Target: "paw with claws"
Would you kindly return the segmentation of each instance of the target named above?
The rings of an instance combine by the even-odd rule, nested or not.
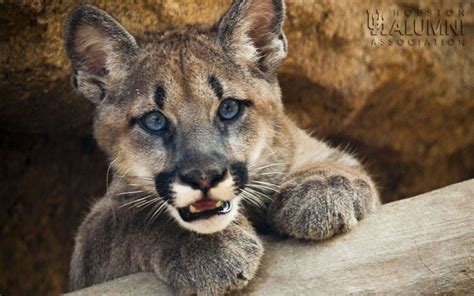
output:
[[[283,234],[298,238],[316,240],[322,240],[347,231],[353,227],[360,220],[375,209],[377,194],[371,185],[370,181],[348,175],[321,173],[291,179],[282,185],[280,194],[270,208],[268,216],[269,222],[276,231]]]
[[[223,231],[209,235],[194,234],[183,238],[178,247],[174,246],[164,249],[157,263],[157,275],[173,286],[180,295],[219,295],[245,287],[254,276],[258,268],[263,251],[263,247],[254,232],[249,228],[234,224],[232,224]]]

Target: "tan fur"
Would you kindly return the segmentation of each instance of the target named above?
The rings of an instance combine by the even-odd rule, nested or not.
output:
[[[298,238],[320,240],[349,230],[374,210],[379,201],[375,185],[355,157],[310,136],[298,127],[285,115],[275,70],[287,54],[286,39],[282,31],[284,4],[277,0],[243,0],[234,2],[228,12],[213,27],[184,27],[134,38],[111,17],[99,9],[89,6],[81,6],[72,13],[66,29],[66,49],[74,68],[74,77],[77,90],[97,104],[94,131],[97,142],[109,157],[113,180],[104,198],[96,204],[80,228],[71,266],[72,289],[76,289],[136,271],[151,271],[182,293],[219,294],[245,286],[257,270],[264,249],[253,229],[268,230]],[[188,219],[200,200],[212,200],[218,204],[230,204],[228,212],[216,212],[204,218]],[[167,126],[158,132],[152,132],[143,126],[143,119],[151,112],[164,115]],[[241,107],[233,120],[223,119],[219,112],[223,102],[230,100]]]

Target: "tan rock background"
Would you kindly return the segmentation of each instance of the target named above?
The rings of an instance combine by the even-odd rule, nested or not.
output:
[[[443,2],[422,0],[361,1],[296,0],[288,2],[288,15],[285,28],[289,42],[289,57],[279,73],[287,110],[300,125],[335,144],[346,146],[364,158],[377,178],[385,201],[397,200],[465,179],[474,178],[474,120],[472,31],[474,23],[473,2],[457,0]],[[80,1],[0,1],[0,175],[0,194],[2,202],[0,213],[0,294],[56,294],[65,290],[73,233],[91,201],[105,191],[105,158],[97,149],[90,135],[90,124],[93,110],[91,104],[73,93],[69,81],[69,66],[62,47],[62,25],[69,10]],[[366,24],[365,9],[393,10],[430,9],[463,10],[464,46],[410,46],[372,47]],[[228,0],[179,1],[173,0],[128,1],[90,1],[114,15],[132,32],[161,30],[173,24],[204,23],[216,20],[229,4]]]

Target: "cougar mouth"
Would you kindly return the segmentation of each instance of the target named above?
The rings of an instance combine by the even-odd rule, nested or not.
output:
[[[203,198],[186,207],[178,209],[180,216],[184,221],[188,222],[193,221],[199,219],[203,219],[208,218],[215,215],[224,215],[232,210],[232,205],[230,201],[219,201],[208,198]]]

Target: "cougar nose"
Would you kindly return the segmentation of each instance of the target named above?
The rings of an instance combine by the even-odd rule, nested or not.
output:
[[[181,181],[189,185],[194,189],[199,189],[205,192],[223,180],[227,171],[225,168],[209,168],[207,169],[195,169],[187,170],[181,173],[180,176]]]

